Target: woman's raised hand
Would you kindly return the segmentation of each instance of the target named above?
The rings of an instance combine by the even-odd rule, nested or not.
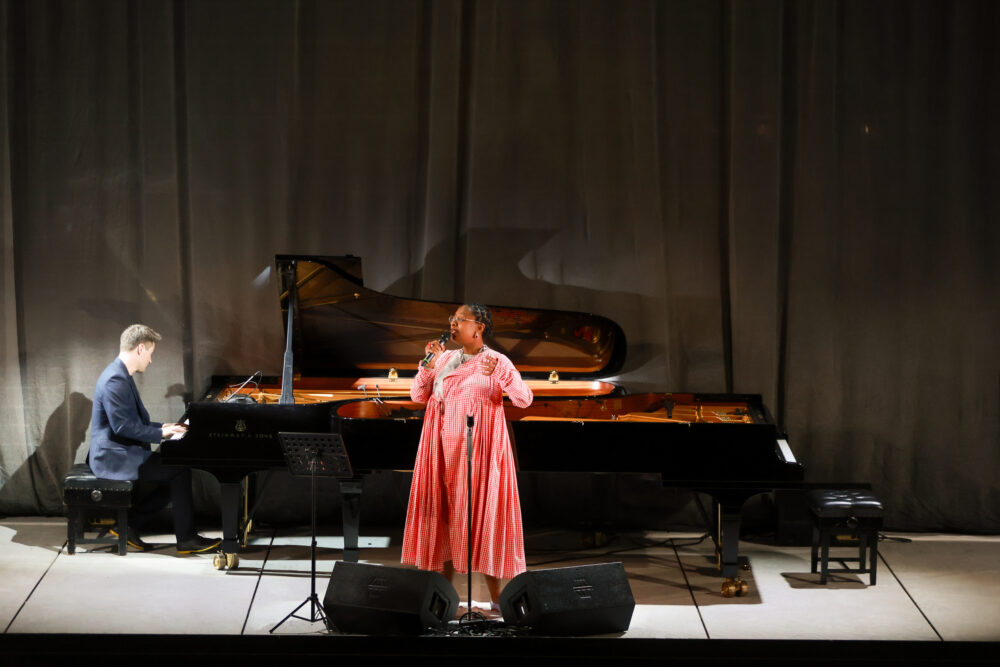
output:
[[[492,375],[496,367],[498,360],[496,356],[485,354],[483,354],[480,363],[480,369],[482,374],[488,376]]]

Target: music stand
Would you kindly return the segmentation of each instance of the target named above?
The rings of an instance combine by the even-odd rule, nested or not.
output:
[[[297,476],[309,476],[311,480],[311,595],[268,632],[272,633],[286,621],[292,617],[312,623],[322,620],[328,628],[327,619],[316,593],[316,476],[332,477],[340,479],[353,477],[353,471],[341,434],[319,433],[296,433],[280,432],[277,434],[290,474]],[[310,617],[297,616],[296,614],[306,603],[310,603]]]

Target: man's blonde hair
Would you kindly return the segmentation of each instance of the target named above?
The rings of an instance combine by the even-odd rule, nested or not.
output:
[[[139,345],[143,343],[155,343],[161,340],[162,336],[151,328],[145,325],[139,324],[133,324],[126,328],[121,335],[120,342],[120,350],[124,352],[129,352],[135,349]]]

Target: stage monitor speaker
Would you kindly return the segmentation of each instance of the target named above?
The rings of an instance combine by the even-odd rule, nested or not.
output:
[[[440,573],[339,561],[334,566],[324,599],[324,609],[329,620],[340,632],[364,634],[419,634],[427,628],[443,626],[456,615],[458,596],[453,586]]]
[[[585,635],[623,632],[629,627],[635,604],[622,562],[529,571],[518,575],[505,587],[500,597],[500,605],[505,622],[509,624],[530,626],[535,633],[549,635]]]

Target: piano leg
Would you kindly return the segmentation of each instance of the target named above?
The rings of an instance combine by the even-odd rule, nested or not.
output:
[[[238,565],[238,555],[240,550],[239,519],[242,494],[242,482],[221,482],[221,508],[223,537],[221,552],[214,560],[215,569],[235,569]]]
[[[359,536],[360,514],[360,503],[362,491],[362,480],[340,480],[340,490],[342,498],[343,526],[343,537],[344,541],[342,558],[343,562],[359,562]]]
[[[724,597],[742,596],[748,592],[748,584],[739,577],[741,566],[738,548],[741,520],[741,509],[744,501],[734,502],[727,502],[717,501],[717,550],[723,581],[721,592]]]

